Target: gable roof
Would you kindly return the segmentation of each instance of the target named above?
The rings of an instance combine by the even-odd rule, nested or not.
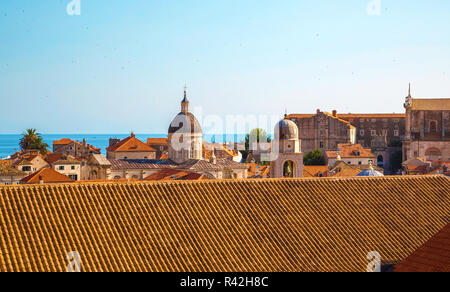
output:
[[[27,174],[14,168],[6,164],[0,163],[0,176],[24,176]]]
[[[307,166],[305,165],[303,169],[303,176],[306,177],[319,177],[319,174],[322,174],[324,178],[325,176],[326,178],[328,171],[328,166]]]
[[[378,251],[385,263],[400,262],[449,223],[450,201],[450,179],[442,176],[416,177],[401,176],[395,177],[336,179],[271,179],[249,180],[212,180],[187,182],[94,183],[0,187],[0,271],[66,271],[66,254],[71,251],[78,251],[82,260],[81,271],[159,271],[204,272],[337,271],[365,271],[369,262],[366,257],[369,252]]]
[[[63,155],[62,153],[51,153],[46,155],[46,159],[45,160],[50,164],[52,164],[59,160],[60,160]]]
[[[50,168],[44,168],[24,178],[20,181],[20,183],[27,184],[39,184],[42,177],[43,182],[46,183],[69,183],[74,182],[74,180]]]
[[[167,144],[168,146],[168,138],[148,138],[147,140],[147,144],[150,145],[165,145]]]
[[[436,235],[428,241],[405,260],[395,267],[394,272],[450,272],[450,224],[445,227]]]
[[[53,145],[68,145],[73,143],[81,146],[94,152],[99,154],[101,151],[101,149],[88,144],[86,145],[78,141],[75,141],[68,138],[62,138],[62,139],[55,141],[53,141]]]
[[[89,163],[93,165],[102,166],[107,166],[107,167],[111,166],[111,162],[103,155],[99,154],[93,154],[89,159]]]
[[[144,143],[138,139],[133,135],[131,135],[131,136],[107,148],[107,151],[112,152],[156,152],[156,149]]]
[[[419,99],[413,98],[412,101],[412,110],[436,111],[450,111],[450,99],[440,98],[442,99]]]

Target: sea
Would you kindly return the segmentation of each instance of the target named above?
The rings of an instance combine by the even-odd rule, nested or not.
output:
[[[109,145],[109,139],[114,138],[123,139],[129,136],[129,134],[42,134],[43,139],[49,146],[49,150],[52,150],[53,141],[59,140],[63,138],[69,138],[69,139],[82,142],[83,139],[86,139],[87,144],[90,144],[102,150],[102,154],[106,154],[106,149]],[[0,134],[0,159],[9,158],[7,157],[20,150],[19,142],[22,136],[23,135],[11,134]],[[227,134],[221,135],[208,134],[204,136],[204,140],[210,143],[215,142],[213,143],[235,142],[239,143],[243,142],[245,138],[245,134],[239,134],[229,135]],[[136,134],[136,137],[145,143],[148,138],[163,138],[167,137],[167,134]]]

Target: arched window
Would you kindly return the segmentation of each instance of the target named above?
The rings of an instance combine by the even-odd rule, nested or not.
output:
[[[384,162],[384,157],[381,155],[379,155],[377,159],[378,159],[378,162]]]
[[[284,163],[283,170],[283,177],[289,178],[293,178],[294,176],[294,162],[292,161],[287,161]]]

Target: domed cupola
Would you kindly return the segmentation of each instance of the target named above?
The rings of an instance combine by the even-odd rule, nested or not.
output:
[[[275,128],[275,139],[280,140],[295,140],[299,138],[299,130],[297,125],[292,121],[286,118],[288,117],[286,115],[285,118],[278,123]]]
[[[181,112],[174,118],[169,127],[168,134],[172,134],[177,133],[185,134],[189,133],[194,134],[202,134],[202,129],[200,124],[196,117],[189,111],[189,101],[187,98],[186,88],[184,94],[184,98],[181,103]]]
[[[369,168],[365,170],[360,172],[357,176],[364,176],[377,177],[384,176],[384,174],[380,172],[375,170],[372,163],[370,163],[369,166]]]
[[[274,142],[272,147],[275,151],[283,153],[301,153],[301,142],[299,139],[299,131],[298,127],[295,122],[292,121],[287,118],[287,115],[285,115],[284,119],[277,123],[274,130]]]
[[[170,125],[168,130],[169,148],[169,159],[177,163],[182,163],[192,159],[197,160],[201,160],[203,156],[202,149],[203,138],[201,125],[195,116],[189,111],[189,101],[187,97],[186,88],[184,89],[184,97],[181,103],[181,111],[173,120]]]

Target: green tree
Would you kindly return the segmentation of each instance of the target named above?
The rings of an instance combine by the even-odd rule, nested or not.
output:
[[[400,170],[402,169],[402,165],[403,153],[402,151],[395,151],[391,154],[390,161],[390,166],[392,173],[396,173]]]
[[[243,155],[243,159],[246,159],[248,155],[251,151],[250,146],[250,144],[255,142],[260,143],[264,143],[271,142],[271,138],[264,129],[258,128],[256,128],[252,130],[251,129],[250,133],[245,136],[245,151],[241,151]]]
[[[313,165],[325,165],[325,160],[323,156],[323,154],[321,150],[317,149],[318,150],[311,151],[304,156],[304,165],[312,166]]]
[[[43,155],[47,154],[49,145],[43,142],[43,138],[42,138],[41,134],[37,133],[37,129],[27,129],[20,140],[20,145],[21,149],[25,151],[28,150],[39,150]]]

